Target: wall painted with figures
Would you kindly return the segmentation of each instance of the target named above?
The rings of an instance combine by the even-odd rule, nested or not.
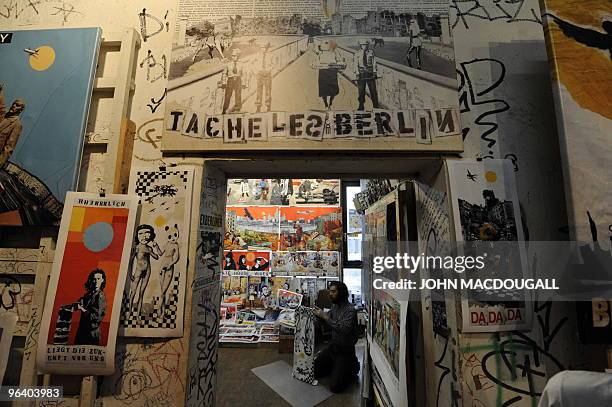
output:
[[[525,234],[531,240],[563,240],[568,238],[554,110],[540,9],[537,0],[451,0],[450,24],[453,30],[465,151],[462,157],[487,159],[509,158],[514,166]],[[136,124],[132,166],[156,168],[172,163],[183,166],[196,164],[200,171],[195,177],[195,196],[199,200],[202,181],[202,163],[195,159],[163,158],[160,150],[170,55],[175,29],[177,1],[145,0],[131,1],[107,0],[102,7],[99,1],[1,0],[0,5],[0,24],[4,29],[102,26],[104,32],[135,28],[141,36],[130,117]],[[531,405],[542,388],[523,387],[522,374],[533,375],[523,367],[494,365],[507,341],[516,340],[527,349],[527,354],[545,351],[548,363],[530,368],[551,376],[560,366],[578,368],[586,364],[581,349],[574,341],[575,324],[573,305],[567,309],[542,297],[533,309],[536,319],[531,332],[499,334],[458,334],[453,308],[449,308],[448,335],[433,335],[431,363],[427,367],[438,379],[428,387],[428,402],[432,406],[469,405],[500,405],[511,400],[514,405]],[[205,269],[194,271],[196,251],[192,244],[188,284],[197,277],[201,283],[186,300],[186,326],[191,326],[189,312],[200,328],[176,340],[119,339],[117,347],[117,373],[103,380],[100,398],[107,407],[131,404],[154,406],[181,405],[187,399],[190,405],[209,405],[214,384],[216,323],[209,318],[217,308],[218,287],[206,283],[211,274]],[[98,191],[107,154],[85,148],[81,186],[88,191]],[[107,139],[110,107],[102,98],[97,105],[98,111],[88,125],[89,139]],[[202,212],[222,216],[223,210],[214,207],[214,197],[222,194],[219,174],[207,175]],[[214,249],[217,230],[197,229],[198,217],[194,210],[190,240],[206,250]],[[110,70],[115,62],[110,55],[103,65]]]

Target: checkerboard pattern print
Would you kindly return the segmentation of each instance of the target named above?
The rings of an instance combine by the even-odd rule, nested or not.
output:
[[[120,325],[125,328],[161,328],[172,329],[176,328],[176,322],[178,305],[179,283],[179,278],[176,274],[169,289],[170,290],[169,303],[162,309],[161,299],[158,295],[153,297],[152,312],[146,312],[147,307],[143,306],[143,312],[139,315],[137,310],[130,309],[129,302],[129,296],[125,294],[122,300],[121,313],[122,316]]]

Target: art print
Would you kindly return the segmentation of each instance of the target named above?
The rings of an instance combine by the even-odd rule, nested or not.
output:
[[[227,206],[246,205],[252,205],[256,206],[267,205],[284,205],[289,204],[289,197],[293,191],[291,180],[287,179],[228,179]]]
[[[264,207],[256,206],[242,207],[228,206],[226,209],[226,229],[224,243],[224,249],[229,250],[276,250],[278,246],[279,234],[278,230],[279,226],[278,215],[279,211],[277,207]]]
[[[222,295],[222,299],[223,303],[232,303],[242,305],[246,302],[248,295],[248,277],[232,276],[223,276],[221,282]]]
[[[263,1],[256,1],[247,9],[228,0],[205,2],[195,9],[186,1],[179,2],[179,20],[170,69],[164,143],[183,143],[189,148],[264,149],[275,144],[292,149],[300,145],[314,150],[321,142],[328,142],[327,148],[339,148],[348,137],[352,144],[384,137],[386,144],[433,143],[438,138],[460,135],[456,89],[457,81],[448,3],[407,1],[390,3],[380,0],[365,2],[289,1],[273,6]],[[300,197],[301,203],[309,203],[310,198]]]
[[[266,276],[270,275],[271,251],[228,250],[224,250],[223,271],[224,275],[237,276]]]
[[[421,183],[415,183],[417,206],[417,215],[419,250],[426,256],[445,256],[450,255],[450,220],[448,210],[448,201],[446,193]],[[444,289],[435,289],[430,291],[432,323],[434,332],[448,338],[449,332],[447,320],[447,312]],[[435,268],[430,268],[426,270],[420,269],[421,274],[428,272],[430,276],[441,271]]]
[[[382,290],[374,289],[373,291],[371,329],[373,339],[378,345],[384,355],[387,362],[397,380],[399,380],[400,350],[401,309],[400,304],[396,299]]]
[[[340,206],[340,179],[292,179],[294,205],[319,205]]]
[[[59,223],[65,196],[68,191],[76,189],[91,96],[101,38],[101,30],[97,28],[78,29],[28,30],[12,31],[11,43],[3,43],[0,47],[0,184],[0,225],[53,225]]]
[[[469,161],[451,161],[447,162],[455,231],[457,241],[467,242],[463,250],[489,250],[487,243],[505,245],[502,253],[487,258],[487,265],[483,271],[500,278],[511,272],[519,272],[523,277],[526,255],[521,217],[513,169],[511,163],[505,160],[489,160],[481,162]],[[489,290],[485,293],[502,300],[480,301],[473,299],[480,292],[467,290],[462,301],[463,332],[481,332],[504,331],[529,328],[531,321],[531,312],[525,301],[528,293],[523,290],[501,291]],[[513,245],[499,242],[518,242]]]
[[[302,294],[282,289],[278,289],[278,304],[279,308],[284,309],[289,309],[294,310],[301,305],[302,300],[303,296]]]
[[[132,169],[130,190],[139,197],[142,205],[133,241],[129,277],[122,305],[121,329],[124,336],[155,337],[177,337],[183,335],[183,322],[189,240],[189,226],[191,222],[191,205],[193,189],[193,169],[180,169],[169,171],[153,171],[142,169]]]
[[[237,315],[238,309],[237,304],[233,303],[221,303],[220,314],[220,324],[231,324],[235,323]]]
[[[120,195],[107,195],[103,197],[93,194],[71,192],[67,195],[41,324],[37,355],[37,366],[41,371],[60,374],[109,375],[114,372],[115,343],[119,324],[121,304],[130,261],[130,256],[138,203],[138,199]]]
[[[0,383],[2,383],[9,358],[12,341],[18,318],[16,314],[8,313],[0,315]]]
[[[407,406],[407,395],[405,391],[407,379],[406,367],[404,362],[406,353],[406,320],[408,301],[401,301],[388,291],[377,289],[372,289],[370,331],[368,338],[373,365],[378,371],[383,380],[384,390],[392,401],[394,406]]]
[[[279,251],[302,251],[306,250],[315,251],[340,251],[342,243],[342,213],[341,208],[327,207],[280,207],[280,240]]]

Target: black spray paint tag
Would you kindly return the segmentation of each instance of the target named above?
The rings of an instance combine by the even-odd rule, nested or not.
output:
[[[14,33],[1,33],[0,31],[0,44],[10,44],[12,40],[13,34]]]

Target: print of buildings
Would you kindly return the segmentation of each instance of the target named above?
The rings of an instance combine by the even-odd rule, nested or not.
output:
[[[513,205],[511,201],[502,201],[495,197],[495,193],[490,190],[484,190],[482,194],[484,199],[484,205],[473,204],[461,199],[458,200],[463,236],[466,241],[483,240],[499,240],[512,241],[517,240],[517,233],[514,215]]]
[[[424,34],[429,37],[442,37],[444,31],[449,33],[448,28],[443,29],[443,24],[448,25],[448,17],[437,15],[426,15],[422,13],[410,14],[412,13],[396,13],[392,11],[368,11],[364,17],[356,18],[350,14],[344,14],[336,13],[331,16],[331,30],[333,35],[348,35],[363,34],[380,35],[386,37],[408,36],[411,19],[415,18]]]

